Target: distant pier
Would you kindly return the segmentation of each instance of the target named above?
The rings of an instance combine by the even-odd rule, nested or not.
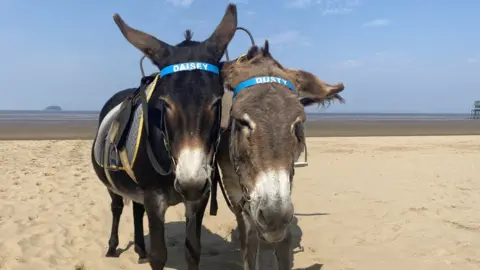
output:
[[[480,100],[476,101],[474,103],[473,109],[471,111],[471,119],[480,119]]]

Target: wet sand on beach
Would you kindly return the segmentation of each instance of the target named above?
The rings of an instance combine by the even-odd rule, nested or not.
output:
[[[376,121],[333,119],[326,120],[308,121],[306,125],[308,137],[342,137],[375,136],[422,136],[426,135],[430,136],[451,135],[480,135],[480,120],[474,120],[470,119],[449,121],[445,120],[374,120]],[[38,140],[93,139],[98,125],[98,121],[90,120],[82,121],[42,121],[0,122],[0,140]]]

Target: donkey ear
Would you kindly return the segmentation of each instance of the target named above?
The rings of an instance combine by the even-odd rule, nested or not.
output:
[[[268,40],[265,40],[265,43],[263,48],[262,49],[263,56],[270,56],[269,48],[269,44]]]
[[[289,73],[294,79],[294,84],[299,94],[299,98],[302,104],[306,106],[316,103],[323,104],[336,100],[341,101],[339,102],[344,103],[344,99],[338,94],[344,90],[344,83],[338,83],[334,85],[330,85],[324,82],[312,73],[302,70],[286,69],[287,73]]]
[[[146,33],[130,27],[122,19],[119,14],[114,14],[113,18],[115,22],[125,38],[134,46],[145,54],[154,64],[158,65],[159,61],[163,58],[167,56],[170,50],[169,50],[171,46]]]
[[[212,34],[205,42],[207,46],[212,48],[215,54],[215,57],[219,59],[223,56],[225,50],[232,39],[236,31],[237,25],[237,9],[235,4],[229,4],[227,8],[224,16],[222,20],[215,30]]]

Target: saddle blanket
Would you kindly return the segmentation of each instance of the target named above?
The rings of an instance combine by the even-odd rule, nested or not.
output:
[[[143,126],[143,111],[140,102],[134,104],[133,113],[130,119],[127,120],[132,122],[125,132],[128,132],[125,142],[125,146],[121,149],[115,149],[115,146],[107,140],[109,136],[110,129],[112,124],[118,115],[123,102],[114,107],[103,119],[100,124],[95,138],[94,149],[94,159],[98,165],[112,171],[125,170],[124,162],[128,161],[128,166],[133,167],[136,157],[141,137]],[[153,93],[158,79],[158,75],[144,90],[148,101]],[[104,163],[105,153],[108,153],[108,157],[107,164]],[[124,157],[122,162],[121,153]],[[121,134],[116,135],[120,136]]]

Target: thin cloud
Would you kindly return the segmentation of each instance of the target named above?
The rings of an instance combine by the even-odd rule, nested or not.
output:
[[[294,30],[289,30],[291,31],[286,31],[266,38],[269,42],[270,44],[278,46],[289,45],[294,44],[298,44],[302,46],[312,46],[312,44],[309,38]]]
[[[180,20],[179,23],[183,25],[193,26],[206,23],[206,21],[205,20],[195,19],[186,19],[184,20]]]
[[[306,8],[315,4],[316,2],[316,0],[288,0],[286,4],[287,7],[292,8]]]
[[[478,63],[480,62],[480,54],[473,56],[467,59],[467,63],[473,64]]]
[[[347,68],[356,68],[362,66],[362,63],[360,61],[351,59],[345,61],[340,64],[340,67]]]
[[[166,0],[166,2],[171,4],[175,6],[186,8],[190,7],[194,0]]]
[[[339,63],[334,67],[344,69],[367,68],[377,70],[389,70],[397,68],[405,68],[411,66],[413,59],[407,54],[402,52],[386,51],[381,51],[371,55],[369,55],[355,59],[350,59]]]
[[[256,15],[258,13],[255,11],[247,11],[247,15],[250,16]]]
[[[347,14],[353,12],[355,8],[361,5],[361,0],[287,0],[286,6],[289,8],[293,8],[302,9],[313,7],[318,7],[320,11],[323,16],[332,15],[336,15]]]
[[[390,24],[391,22],[390,20],[386,19],[376,19],[371,21],[370,21],[363,24],[363,26],[368,27],[375,27],[386,26]]]
[[[344,7],[340,7],[336,8],[329,8],[321,11],[323,16],[330,15],[338,15],[351,13],[353,10],[354,9]]]
[[[248,4],[248,0],[233,0],[229,1],[230,3],[239,4]]]

